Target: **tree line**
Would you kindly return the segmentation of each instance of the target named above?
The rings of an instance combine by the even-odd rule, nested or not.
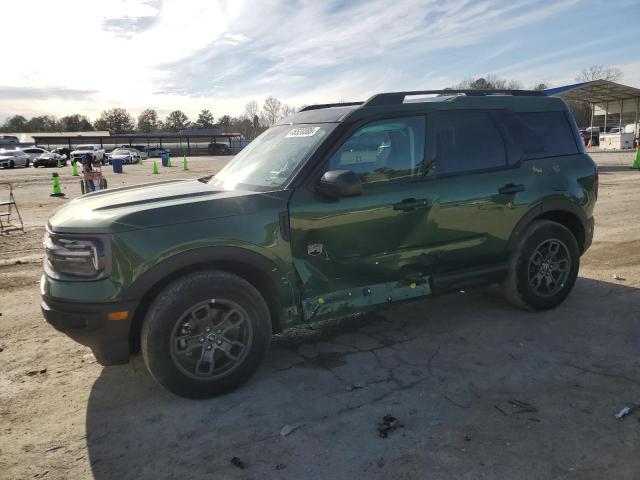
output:
[[[155,109],[149,108],[141,112],[136,119],[124,108],[114,108],[103,111],[98,119],[92,122],[85,115],[75,114],[57,118],[49,115],[37,116],[27,120],[23,115],[15,115],[7,119],[0,128],[0,132],[55,132],[70,131],[79,132],[99,130],[117,134],[132,132],[146,133],[161,132],[175,132],[186,129],[200,129],[217,128],[226,133],[241,133],[245,138],[252,139],[267,128],[297,111],[295,107],[286,104],[270,95],[264,102],[261,108],[255,99],[247,103],[242,114],[236,117],[222,115],[216,120],[212,112],[208,109],[201,110],[194,122],[181,110],[172,111],[162,121]],[[505,79],[491,74],[484,77],[466,79],[448,88],[455,89],[523,89],[523,84],[519,81]],[[617,68],[594,65],[581,71],[575,78],[577,82],[583,82],[601,79],[613,81],[621,80],[622,72]],[[569,106],[579,126],[589,125],[591,112],[587,102],[568,101]],[[547,83],[539,83],[529,88],[533,90],[543,90],[551,86]]]
[[[125,108],[114,108],[102,111],[100,116],[93,122],[85,115],[75,114],[57,118],[51,115],[35,116],[29,119],[21,115],[10,116],[0,127],[0,132],[18,132],[22,133],[43,132],[71,132],[108,131],[112,134],[119,134],[133,132],[141,133],[172,132],[189,129],[205,129],[218,128],[224,133],[239,133],[250,140],[280,120],[295,113],[297,109],[270,95],[261,106],[254,100],[247,103],[243,113],[238,116],[222,115],[216,119],[210,109],[203,109],[193,121],[181,110],[172,111],[162,120],[154,108],[145,109],[135,119]]]

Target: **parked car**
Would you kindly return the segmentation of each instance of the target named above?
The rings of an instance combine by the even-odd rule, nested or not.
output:
[[[114,150],[108,154],[108,163],[111,164],[114,159],[118,159],[122,160],[124,164],[131,164],[138,163],[140,159],[139,152],[132,149],[119,148]]]
[[[64,158],[69,159],[71,158],[71,151],[69,148],[65,147],[58,147],[60,148],[53,149],[52,152],[55,153],[62,155]]]
[[[149,157],[148,150],[147,146],[141,145],[124,145],[120,147],[122,148],[126,148],[127,149],[134,150],[139,153],[138,154],[139,158],[143,160],[148,158]]]
[[[86,145],[79,145],[75,150],[71,152],[71,160],[81,161],[84,156],[88,154],[92,155],[92,157],[98,160],[103,164],[107,163],[106,160],[105,150],[97,146],[92,144]]]
[[[233,153],[232,152],[228,145],[224,144],[214,143],[209,143],[208,148],[208,153],[212,155],[230,155]]]
[[[30,164],[30,159],[28,155],[19,149],[0,149],[0,167],[5,168],[13,168],[16,166],[20,166],[28,168]]]
[[[15,148],[19,145],[20,141],[19,141],[18,137],[10,135],[0,135],[0,149],[2,148],[6,148],[10,149]]]
[[[152,147],[148,149],[147,150],[148,157],[159,157],[165,152],[170,154],[170,150],[168,149],[157,147]]]
[[[60,206],[47,221],[44,272],[41,284],[43,314],[51,325],[92,349],[100,364],[127,363],[131,352],[139,349],[151,376],[168,390],[185,397],[204,398],[231,391],[246,381],[258,368],[270,344],[272,333],[313,321],[349,315],[399,302],[499,282],[508,302],[531,311],[553,309],[566,299],[576,282],[581,255],[591,246],[598,186],[597,166],[584,151],[573,117],[563,100],[536,92],[472,92],[407,104],[404,98],[432,92],[398,92],[375,95],[364,103],[309,106],[265,131],[214,176],[150,184],[91,194]]]
[[[51,152],[46,152],[37,157],[33,162],[33,168],[42,167],[56,167],[59,161],[62,166],[67,166],[67,159],[61,155],[57,153]]]
[[[48,153],[49,152],[45,149],[38,147],[25,147],[20,149],[29,156],[30,160],[32,161],[34,160],[44,153]]]

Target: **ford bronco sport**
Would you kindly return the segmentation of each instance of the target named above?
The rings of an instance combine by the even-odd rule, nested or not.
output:
[[[529,310],[553,309],[567,297],[575,283],[581,256],[591,244],[594,225],[592,214],[598,191],[597,167],[585,151],[574,121],[563,100],[528,91],[422,91],[378,94],[365,102],[309,106],[264,132],[214,176],[190,180],[176,180],[90,193],[61,207],[48,219],[41,290],[43,317],[57,329],[91,348],[99,362],[105,365],[127,362],[131,353],[140,350],[152,377],[172,392],[192,399],[213,396],[238,387],[256,371],[269,346],[271,335],[293,325],[360,312],[377,306],[490,283],[501,283],[508,301]]]

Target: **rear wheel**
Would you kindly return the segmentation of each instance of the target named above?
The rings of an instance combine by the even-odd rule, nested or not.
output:
[[[13,160],[12,159],[9,163],[9,168],[14,168],[15,165]]]
[[[574,286],[579,269],[580,253],[577,242],[572,232],[562,225],[553,221],[539,220],[533,222],[523,233],[517,248],[510,260],[508,275],[502,286],[504,294],[509,301],[519,307],[532,310],[541,310],[554,308],[564,301]]]
[[[262,296],[250,283],[235,275],[219,271],[205,271],[187,275],[173,282],[160,293],[148,310],[141,332],[141,348],[144,361],[149,371],[156,381],[175,394],[190,398],[208,398],[233,390],[250,378],[257,369],[268,348],[271,337],[271,322],[269,310]]]

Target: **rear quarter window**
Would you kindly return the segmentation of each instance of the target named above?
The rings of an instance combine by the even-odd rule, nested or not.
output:
[[[523,153],[523,159],[529,159],[568,155],[579,153],[571,126],[564,112],[521,112],[514,115],[519,122],[511,122],[510,128]]]

